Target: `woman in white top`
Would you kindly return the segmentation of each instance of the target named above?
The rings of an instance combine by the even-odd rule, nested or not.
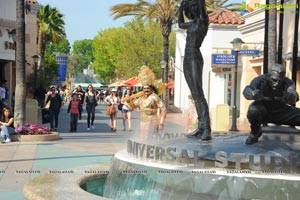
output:
[[[129,97],[132,95],[131,88],[126,88],[126,92],[121,100],[121,103],[123,104],[122,111],[123,125],[124,129],[123,127],[124,132],[126,129],[126,119],[128,119],[128,131],[131,131],[131,125],[132,111],[134,107],[134,105],[132,101]]]
[[[105,98],[104,102],[109,105],[114,105],[115,109],[116,112],[114,114],[110,115],[110,121],[111,131],[115,132],[116,130],[117,113],[117,109],[116,108],[119,103],[119,98],[117,96],[117,90],[118,89],[114,88],[111,90],[111,94]]]

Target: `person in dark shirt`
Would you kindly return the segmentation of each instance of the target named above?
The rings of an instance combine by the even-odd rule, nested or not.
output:
[[[51,88],[51,94],[47,97],[46,104],[50,101],[49,113],[50,117],[50,127],[52,131],[57,131],[58,125],[58,118],[60,111],[60,110],[63,105],[63,101],[61,97],[54,86],[52,87]],[[53,124],[53,119],[55,122],[55,124]]]
[[[248,100],[254,100],[250,105],[248,109],[247,116],[249,123],[250,121],[251,132],[246,140],[246,144],[252,144],[258,142],[258,138],[262,135],[262,124],[272,123],[277,124],[296,126],[300,126],[300,109],[293,106],[299,99],[299,96],[295,89],[295,85],[293,81],[285,76],[286,71],[284,67],[279,64],[275,64],[271,69],[269,73],[261,75],[255,78],[251,81],[250,85],[246,86],[243,92],[244,97]]]
[[[35,91],[34,96],[35,98],[38,102],[39,107],[43,108],[45,104],[45,96],[47,92],[47,90],[43,87],[42,83]]]
[[[92,85],[90,83],[87,88],[87,92],[85,93],[84,102],[85,104],[86,102],[87,119],[87,130],[93,129],[95,128],[94,125],[95,113],[95,109],[97,105],[97,94]]]

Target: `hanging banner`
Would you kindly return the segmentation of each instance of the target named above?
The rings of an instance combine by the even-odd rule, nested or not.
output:
[[[59,81],[64,81],[66,80],[67,66],[68,60],[68,56],[66,55],[57,55],[56,58],[56,60],[59,65],[58,69],[58,73]]]

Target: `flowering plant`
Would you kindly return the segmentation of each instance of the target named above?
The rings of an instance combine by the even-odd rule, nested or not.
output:
[[[50,128],[42,126],[43,125],[40,125],[28,123],[28,124],[24,126],[20,126],[15,129],[15,133],[17,134],[26,135],[39,135],[50,134]]]

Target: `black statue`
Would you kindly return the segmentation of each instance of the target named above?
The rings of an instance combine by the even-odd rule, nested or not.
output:
[[[198,128],[187,136],[201,136],[202,140],[211,140],[211,131],[209,113],[208,105],[203,92],[202,85],[203,58],[200,49],[202,43],[207,33],[209,21],[206,9],[205,0],[183,0],[179,8],[178,15],[178,24],[180,28],[187,30],[186,44],[185,51],[185,55],[183,65],[184,72],[185,78],[190,89],[192,96],[194,100],[197,113],[198,117]],[[184,21],[184,15],[190,20],[187,22]]]
[[[293,106],[299,99],[299,96],[295,89],[295,85],[293,81],[285,76],[286,71],[284,67],[279,64],[275,64],[271,69],[269,73],[259,76],[255,78],[251,81],[250,85],[246,86],[243,92],[244,97],[248,100],[254,100],[250,105],[248,110],[247,117],[251,125],[251,132],[246,140],[246,144],[252,144],[257,142],[259,137],[262,135],[262,124],[272,123],[280,125],[300,126],[300,109]]]

